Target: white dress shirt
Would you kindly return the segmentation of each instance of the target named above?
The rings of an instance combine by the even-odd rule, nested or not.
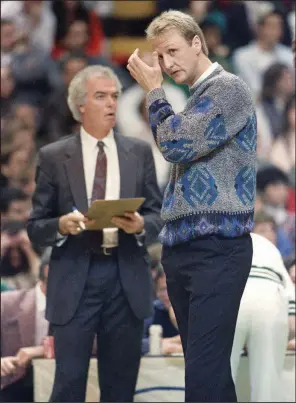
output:
[[[198,85],[208,77],[219,65],[219,63],[217,62],[215,62],[211,64],[207,69],[197,80],[192,86],[191,88],[194,87]]]
[[[104,144],[104,149],[107,160],[107,168],[106,187],[105,200],[116,200],[120,198],[120,172],[118,155],[116,142],[115,142],[113,130],[111,130],[108,135],[101,140]],[[97,159],[98,150],[98,142],[99,140],[89,134],[81,127],[80,135],[81,137],[83,162],[84,172],[88,203],[90,207]],[[118,246],[118,228],[108,228],[103,230],[103,247],[114,247]]]
[[[38,282],[35,287],[36,295],[36,302],[35,323],[35,345],[41,345],[44,337],[47,336],[48,332],[49,323],[45,318],[46,298],[40,287],[40,282]]]

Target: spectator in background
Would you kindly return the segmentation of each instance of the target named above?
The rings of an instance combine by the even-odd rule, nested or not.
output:
[[[267,159],[269,159],[272,146],[274,141],[280,134],[282,127],[281,127],[284,116],[286,104],[294,90],[294,79],[291,68],[284,64],[277,63],[270,66],[263,75],[263,81],[262,90],[256,107],[258,126],[258,134],[260,135],[261,147],[260,157]]]
[[[86,21],[82,20],[76,20],[69,24],[63,40],[63,51],[53,55],[55,59],[62,62],[62,58],[70,54],[76,53],[84,54],[87,58],[89,66],[90,65],[98,64],[112,68],[118,76],[123,86],[123,90],[129,87],[133,81],[125,70],[117,65],[107,58],[103,57],[98,54],[94,55],[87,53],[87,45],[90,39],[90,35],[89,28]]]
[[[25,170],[29,162],[29,154],[27,150],[21,149],[11,149],[5,153],[1,153],[1,178],[0,180],[1,184],[1,188],[9,187],[13,186],[18,187],[19,181],[23,171]]]
[[[40,260],[37,252],[32,246],[27,234],[26,228],[26,224],[24,221],[4,220],[1,224],[1,251],[0,272],[1,278],[5,281],[8,286],[19,289],[29,289],[34,285],[38,276],[38,269]]]
[[[272,216],[268,215],[262,211],[259,211],[259,212],[255,214],[254,227],[254,228],[253,232],[262,236],[267,239],[275,245],[277,245],[277,227],[275,221]]]
[[[294,246],[295,236],[295,214],[287,211],[286,207],[290,188],[288,176],[278,168],[273,165],[268,165],[259,169],[257,175],[257,188],[261,194],[264,205],[264,211],[273,217],[279,229],[281,229],[291,241]]]
[[[283,19],[280,13],[276,11],[272,11],[259,18],[257,26],[256,39],[247,45],[236,50],[233,55],[233,60],[234,70],[248,85],[252,91],[256,100],[262,87],[262,80],[264,72],[274,63],[282,63],[287,65],[293,67],[293,56],[290,48],[280,43],[283,32]]]
[[[5,67],[10,65],[12,54],[15,45],[16,44],[17,36],[16,30],[14,22],[10,19],[4,19],[1,15],[1,67]],[[2,3],[1,6],[2,8]]]
[[[169,10],[170,9],[178,10],[186,12],[189,7],[190,0],[156,0],[158,13]],[[206,1],[199,1],[199,3],[206,3]]]
[[[166,355],[174,353],[182,353],[182,347],[179,333],[175,326],[170,319],[169,312],[171,306],[167,291],[166,278],[165,274],[160,264],[157,269],[156,276],[154,280],[156,294],[156,298],[153,305],[154,309],[153,316],[145,320],[144,325],[144,337],[142,341],[142,354],[148,353],[149,349],[149,329],[151,325],[161,325],[163,330],[162,337],[162,353]]]
[[[192,16],[198,24],[201,24],[206,18],[209,14],[212,8],[214,2],[211,0],[207,1],[209,0],[194,1],[194,0],[188,2],[188,7],[185,11],[184,9],[183,11]]]
[[[14,1],[8,0],[10,1],[1,1],[1,19],[11,19],[15,24],[19,35],[29,35],[28,42],[39,50],[49,54],[53,46],[56,27],[56,22],[55,17],[50,7],[48,1],[34,0]]]
[[[31,204],[31,195],[27,194],[20,188],[6,188],[1,193],[0,203],[1,209],[1,251],[0,272],[2,280],[8,285],[14,288],[29,288],[35,283],[38,270],[39,260],[38,252],[34,250],[28,238],[26,230],[26,223],[28,219],[32,205]]]
[[[266,207],[263,201],[264,200],[262,197],[262,205],[260,210],[256,211],[254,228],[253,232],[262,235],[268,239],[277,246],[281,253],[284,259],[290,258],[293,254],[295,250],[293,243],[293,239],[289,232],[287,232],[285,227],[282,227],[276,224],[276,220],[274,219],[272,215],[265,212]],[[267,207],[268,210],[268,204]]]
[[[222,65],[225,70],[232,72],[232,66],[230,62],[228,57],[230,52],[228,47],[222,44],[222,35],[223,27],[218,23],[220,22],[210,19],[206,18],[202,24],[201,23],[201,28],[203,32],[208,48],[209,54],[209,59],[213,62],[217,62]]]
[[[295,288],[288,274],[279,251],[272,243],[262,236],[252,233],[253,249],[252,266],[241,301],[236,327],[231,358],[232,371],[234,380],[236,380],[242,349],[246,346],[249,358],[251,391],[251,402],[263,402],[282,401],[284,392],[281,383],[288,340],[294,337],[295,331]],[[289,338],[289,328],[291,331]]]
[[[30,43],[29,38],[29,33],[23,35],[21,39],[18,40],[12,57],[11,64],[12,73],[15,79],[16,87],[16,97],[18,102],[29,103],[42,108],[46,99],[52,90],[60,85],[60,79],[58,70],[56,65],[48,53],[43,50],[38,48]]]
[[[223,13],[225,17],[227,22],[226,24],[225,41],[229,47],[232,54],[235,49],[248,45],[253,38],[254,34],[253,35],[252,25],[249,16],[248,10],[247,3],[251,3],[244,1],[215,1],[216,9]]]
[[[4,292],[8,291],[12,291],[14,289],[12,288],[6,284],[6,283],[1,277],[1,285],[0,283],[1,287],[1,293]]]
[[[295,171],[295,119],[296,115],[295,100],[295,92],[286,102],[284,109],[282,123],[282,127],[279,135],[273,145],[270,156],[270,162],[275,165],[286,173],[291,174],[293,169]]]
[[[295,5],[294,3],[294,8],[288,13],[287,18],[288,25],[291,33],[291,37],[294,38],[295,38],[296,34],[296,10]]]
[[[263,209],[265,205],[263,205],[261,210],[258,211],[255,215],[254,229],[253,232],[263,236],[275,245],[280,250],[281,254],[285,260],[290,259],[293,255],[294,249],[292,241],[288,235],[282,229],[277,226],[275,221],[273,217],[265,213]]]
[[[76,0],[67,0],[63,1],[57,0],[52,1],[52,8],[57,20],[57,27],[55,39],[55,45],[52,52],[53,58],[60,58],[65,53],[64,42],[67,42],[66,35],[70,36],[71,35],[78,38],[79,34],[79,30],[74,23],[77,22],[85,22],[87,32],[84,31],[85,27],[81,25],[77,24],[77,27],[80,27],[80,37],[86,39],[85,46],[85,53],[90,56],[98,56],[102,51],[102,47],[104,38],[104,34],[99,16],[85,7],[82,1]]]
[[[32,205],[30,196],[23,191],[22,189],[18,188],[7,188],[2,192],[0,197],[1,209],[1,220],[13,220],[26,222],[29,217],[30,212]]]
[[[139,48],[142,52],[151,51],[151,46],[146,42],[145,35],[145,29],[147,25],[158,12],[158,2],[153,0],[139,1],[126,1],[113,1],[111,9],[107,16],[104,17],[103,24],[104,30],[106,37],[106,42],[108,53],[112,61],[119,64],[120,66],[125,67],[130,55],[135,48]]]
[[[78,50],[83,52],[86,54],[87,50],[87,46],[90,37],[89,32],[89,28],[87,22],[83,20],[75,20],[70,23],[67,27],[65,34],[61,43],[59,52],[53,50],[52,57],[57,60],[58,60],[69,52],[78,51]]]
[[[45,300],[50,252],[48,249],[42,259],[39,269],[39,280],[35,287],[29,290],[25,290],[9,291],[1,296],[1,396],[0,400],[3,402],[34,402],[33,377],[33,372],[31,364],[33,358],[42,357],[44,353],[42,342],[44,337],[48,334],[48,323],[45,317],[45,312],[46,300]]]
[[[19,188],[21,188],[24,192],[28,194],[32,197],[34,191],[36,186],[35,180],[36,170],[36,156],[34,156],[29,162],[29,163],[25,169],[21,174],[19,181]]]
[[[68,87],[71,81],[77,73],[88,65],[88,60],[84,53],[78,52],[72,52],[62,58],[60,62],[60,68],[62,80],[62,85],[57,88],[50,96],[45,109],[43,124],[44,140],[47,142],[52,142],[58,140],[63,136],[72,133],[76,130],[77,123],[73,118],[72,114],[68,106],[67,97]],[[49,115],[51,119],[47,119]]]
[[[1,135],[1,149],[6,150],[10,148],[13,149],[17,149],[19,148],[28,151],[29,154],[32,154],[35,150],[35,143],[36,129],[33,125],[26,123],[21,120],[17,119],[10,119],[6,123]]]
[[[1,129],[4,127],[6,118],[11,113],[12,107],[15,101],[15,80],[11,71],[11,68],[8,66],[4,67],[1,67]]]

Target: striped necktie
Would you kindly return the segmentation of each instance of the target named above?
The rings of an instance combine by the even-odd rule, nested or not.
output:
[[[106,184],[107,164],[107,160],[106,155],[104,149],[104,144],[102,141],[98,141],[98,151],[95,172],[92,193],[91,202],[96,200],[105,199]],[[102,230],[96,230],[94,231],[87,231],[87,237],[89,244],[88,244],[92,251],[96,253],[97,251],[101,250],[101,246],[103,242],[103,234]]]
[[[93,185],[91,201],[93,202],[94,200],[101,199],[105,199],[106,184],[107,164],[107,160],[106,155],[104,149],[104,144],[101,140],[98,143],[98,151],[96,164],[94,180]]]

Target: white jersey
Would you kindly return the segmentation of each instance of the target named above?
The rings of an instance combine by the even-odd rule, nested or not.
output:
[[[276,246],[264,237],[255,233],[251,233],[253,244],[253,254],[252,265],[249,277],[267,279],[283,285],[289,301],[289,315],[295,315],[295,287],[286,269],[280,253]]]

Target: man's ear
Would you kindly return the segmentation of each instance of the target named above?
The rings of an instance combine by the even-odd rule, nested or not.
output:
[[[197,52],[197,56],[201,51],[201,47],[202,49],[201,42],[200,38],[199,38],[196,34],[192,40],[192,45]]]
[[[80,105],[79,108],[80,113],[84,113],[85,112],[85,108],[84,105]]]

